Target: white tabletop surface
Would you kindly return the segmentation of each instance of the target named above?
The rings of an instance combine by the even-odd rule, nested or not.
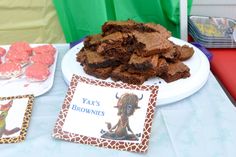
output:
[[[236,109],[230,101],[215,78],[211,73],[207,82],[197,93],[180,101],[167,105],[159,107],[156,109],[149,146],[148,152],[144,154],[132,153],[123,151],[108,149],[58,140],[51,137],[55,123],[63,102],[67,89],[68,88],[63,79],[60,66],[62,58],[70,46],[61,44],[62,45],[56,45],[59,51],[57,66],[55,77],[54,84],[51,90],[43,95],[35,98],[35,101],[26,140],[20,143],[12,144],[0,144],[0,157],[71,157],[76,156],[87,157],[105,157],[116,156],[129,157],[134,156],[157,157],[236,157]]]

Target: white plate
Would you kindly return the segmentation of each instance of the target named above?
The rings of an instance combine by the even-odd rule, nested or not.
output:
[[[179,45],[183,45],[185,44],[191,47],[193,47],[194,51],[194,55],[188,60],[183,62],[190,68],[190,74],[192,75],[188,78],[184,79],[180,79],[176,81],[170,83],[166,83],[163,79],[158,78],[158,77],[150,79],[143,84],[145,84],[150,85],[155,84],[159,86],[158,98],[157,104],[159,105],[163,105],[178,101],[187,97],[198,91],[206,82],[208,78],[210,70],[210,67],[209,62],[206,56],[199,49],[192,45],[186,42],[176,38],[172,37],[168,39],[172,41],[176,44]],[[76,60],[76,55],[83,46],[83,43],[80,43],[68,51],[65,55],[62,60],[61,66],[64,79],[68,86],[73,74],[75,74],[89,78],[96,79],[98,79],[94,77],[86,74],[83,70],[82,66]],[[112,81],[109,77],[106,81]]]
[[[54,77],[56,66],[56,65],[58,53],[57,49],[54,57],[55,59],[54,64],[50,66],[49,71],[50,69],[50,74],[47,80],[39,82],[30,82],[26,80],[26,78],[19,79],[15,79],[4,84],[0,87],[0,97],[14,96],[21,95],[34,94],[35,97],[43,94],[50,90],[52,86],[54,81]],[[41,45],[46,45],[44,44],[32,44],[31,47],[35,47]],[[9,48],[9,46],[0,46],[8,50]],[[0,85],[5,81],[7,80],[0,80]],[[55,45],[54,47],[56,48]]]

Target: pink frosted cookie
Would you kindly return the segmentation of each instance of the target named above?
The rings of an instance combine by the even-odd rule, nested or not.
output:
[[[31,61],[34,63],[39,63],[49,66],[53,64],[54,62],[54,56],[46,54],[37,54],[31,57]]]
[[[47,79],[50,73],[47,65],[42,64],[38,63],[35,63],[31,65],[26,68],[25,73],[26,76],[28,80],[33,81],[43,81]]]
[[[2,57],[6,54],[6,50],[4,48],[0,47],[0,57]]]
[[[53,56],[55,54],[56,50],[51,44],[47,45],[44,45],[38,46],[34,48],[33,49],[34,53],[37,54],[49,54]]]
[[[12,44],[9,49],[12,50],[17,50],[18,52],[23,51],[27,52],[29,56],[32,55],[32,49],[29,44],[30,43],[24,42],[16,42]]]
[[[8,79],[13,77],[17,77],[21,75],[22,73],[22,69],[20,65],[15,63],[7,62],[9,63],[6,63],[0,64],[0,79]]]
[[[6,61],[8,62],[12,62],[17,63],[23,65],[28,64],[29,62],[29,56],[27,52],[26,51],[22,51],[10,49],[7,54],[5,58]]]

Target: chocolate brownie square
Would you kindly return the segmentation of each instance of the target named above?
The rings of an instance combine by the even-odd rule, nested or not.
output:
[[[162,75],[162,74],[167,72],[168,68],[168,64],[165,59],[161,58],[159,58],[157,63],[153,64],[153,68],[152,66],[151,68],[144,71],[138,70],[139,69],[130,68],[130,67],[126,70],[130,73],[133,73],[145,76],[145,78],[149,78],[151,77],[158,76]]]
[[[81,51],[76,54],[76,61],[81,63],[82,66],[86,61],[86,50],[85,52],[84,47]]]
[[[172,47],[172,43],[168,40],[164,38],[160,35],[161,34],[156,32],[148,33],[141,33],[136,31],[132,33],[135,37],[137,41],[136,47],[135,51],[137,55],[144,57],[150,56],[156,54],[161,53],[166,51]]]
[[[87,36],[84,41],[84,48],[95,51],[96,50],[98,45],[99,45],[102,38],[102,35],[101,34],[97,34],[95,35]]]
[[[172,44],[171,48],[170,48],[165,52],[162,53],[161,56],[162,57],[166,59],[167,61],[172,62],[177,62],[175,61],[179,60],[180,54],[180,52],[181,51],[177,50],[177,45],[175,45],[175,44],[171,42]]]
[[[102,27],[102,31],[104,36],[111,34],[115,32],[122,32],[127,33],[132,31],[130,30],[134,30],[137,24],[135,21],[131,20],[126,20],[128,21],[109,21],[105,23],[104,24]]]
[[[109,34],[111,34],[115,32],[129,33],[133,31],[138,31],[142,33],[143,32],[157,32],[161,34],[162,34],[163,37],[167,39],[168,38],[171,36],[171,32],[170,32],[165,28],[162,26],[158,24],[150,23],[145,24],[143,23],[139,23],[132,20],[128,20],[126,21],[109,21],[105,23],[102,27],[103,35],[105,36]]]
[[[140,72],[155,68],[157,66],[158,62],[159,55],[155,55],[147,57],[142,57],[135,54],[132,54],[130,59],[128,63],[129,67],[132,69],[140,71]]]
[[[99,68],[112,67],[116,66],[120,64],[118,60],[115,58],[106,58],[103,56],[94,51],[87,50],[85,51],[86,55],[86,62],[85,60],[87,66],[94,68]]]
[[[149,69],[145,71],[141,71],[129,68],[127,70],[128,73],[138,75],[143,76],[146,80],[151,77],[155,77],[156,75],[156,70],[154,69]]]
[[[194,49],[193,48],[186,45],[180,46],[177,45],[176,48],[179,53],[180,53],[179,60],[183,61],[188,59],[192,57],[194,53]]]
[[[167,83],[172,82],[179,79],[184,78],[190,77],[190,69],[183,63],[179,61],[175,63],[170,63],[168,66],[168,70],[167,72],[162,74],[160,77],[164,79]]]
[[[167,72],[168,70],[168,65],[167,61],[163,58],[159,58],[157,67],[155,68],[156,74],[156,76],[161,76],[162,74]]]
[[[145,23],[147,24],[143,24],[145,28],[146,27],[153,30],[152,31],[152,32],[156,32],[160,33],[162,37],[168,39],[170,36],[171,38],[171,32],[169,31],[164,27],[159,24],[149,23]]]
[[[119,60],[124,63],[124,62],[128,62],[129,59],[133,51],[132,47],[133,41],[134,43],[134,38],[132,35],[125,33],[116,32],[116,33],[111,34],[102,38],[101,40],[101,44],[97,46],[97,53],[109,58],[112,57],[117,58],[115,59]]]
[[[89,75],[91,75],[101,79],[108,79],[106,78],[110,77],[110,75],[112,71],[113,68],[112,67],[102,68],[92,68],[86,65],[83,67],[83,68],[86,74],[87,73]]]
[[[126,71],[126,69],[125,65],[121,65],[117,67],[112,71],[111,76],[112,80],[116,81],[120,81],[130,84],[136,84],[138,85],[143,84],[146,79],[146,77],[142,75],[138,74],[130,73]]]
[[[100,54],[109,58],[112,57],[116,57],[117,59],[124,60],[125,58],[126,62],[127,62],[133,50],[130,45],[132,45],[134,41],[134,38],[131,34],[117,32],[103,37],[99,34],[98,35],[90,36],[87,37],[84,42],[84,48],[87,50],[95,51]]]

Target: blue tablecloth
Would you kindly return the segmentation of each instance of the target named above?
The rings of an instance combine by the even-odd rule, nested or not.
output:
[[[154,119],[148,152],[143,154],[134,153],[103,148],[80,144],[72,143],[52,138],[52,131],[63,102],[67,89],[68,88],[64,82],[60,66],[63,56],[69,48],[69,45],[56,45],[59,51],[58,62],[55,77],[54,84],[51,90],[43,95],[36,98],[35,101],[26,140],[20,143],[14,144],[1,144],[0,147],[1,157],[71,157],[75,156],[90,157],[94,156],[103,157],[117,156],[128,157],[134,156],[157,157],[236,157],[236,109],[230,101],[211,72],[207,83],[198,92],[191,96],[178,102],[157,108]]]

